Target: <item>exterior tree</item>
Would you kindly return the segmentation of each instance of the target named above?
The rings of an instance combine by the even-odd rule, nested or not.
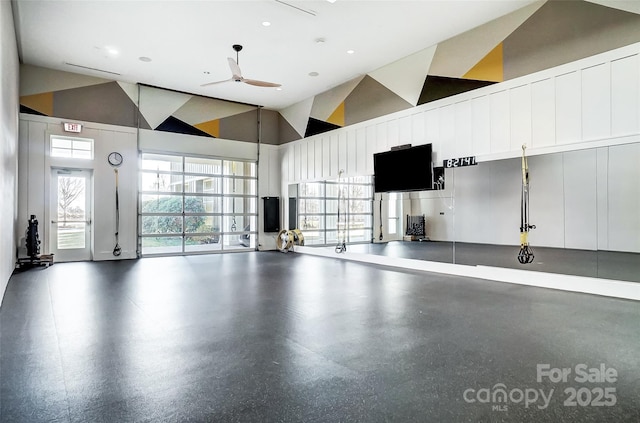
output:
[[[76,177],[60,177],[58,180],[58,218],[62,217],[63,225],[67,222],[68,213],[72,203],[84,192],[84,179]]]
[[[147,234],[158,233],[168,234],[175,233],[182,233],[182,198],[177,196],[168,196],[148,201],[143,204],[143,211],[146,213],[175,213],[181,215],[169,216],[158,216],[151,219],[143,219],[143,233]],[[192,213],[202,213],[206,212],[202,199],[195,197],[185,197],[185,209]],[[201,216],[192,216],[188,219],[185,219],[186,223],[185,232],[190,233],[200,232],[200,228],[205,225],[205,218]]]

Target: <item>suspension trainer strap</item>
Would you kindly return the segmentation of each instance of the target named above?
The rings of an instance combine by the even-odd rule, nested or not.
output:
[[[346,248],[345,235],[346,228],[343,224],[343,231],[342,240],[340,240],[340,231],[341,209],[341,198],[343,198],[342,191],[341,180],[341,176],[343,172],[341,169],[338,176],[338,199],[337,222],[337,232],[338,242],[335,248],[335,253],[341,253],[346,252]],[[345,226],[346,224],[346,217],[345,219]]]
[[[379,231],[379,240],[382,241],[383,239],[383,226],[382,207],[382,193],[380,194],[379,213],[380,226]]]
[[[114,256],[121,256],[121,248],[119,245],[119,220],[120,216],[119,209],[119,203],[118,180],[118,169],[116,168],[114,169],[115,177],[115,195],[116,217],[115,215],[116,227],[115,236],[116,244],[113,251]]]
[[[533,252],[528,243],[528,233],[530,229],[535,229],[535,225],[529,225],[529,178],[527,158],[525,153],[526,145],[522,145],[522,178],[521,201],[521,211],[520,240],[520,249],[518,255],[518,261],[522,264],[528,264],[533,262],[534,258]]]

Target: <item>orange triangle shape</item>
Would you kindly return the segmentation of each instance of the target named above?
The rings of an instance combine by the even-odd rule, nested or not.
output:
[[[499,82],[504,81],[503,52],[503,44],[500,43],[464,75],[463,78],[468,79]]]
[[[20,104],[43,114],[47,116],[53,116],[53,92],[44,93],[20,97]]]
[[[345,126],[345,111],[344,102],[342,102],[331,115],[327,120],[327,122],[343,127]]]
[[[214,137],[219,138],[220,130],[220,122],[219,118],[214,120],[205,122],[194,125],[194,127]]]

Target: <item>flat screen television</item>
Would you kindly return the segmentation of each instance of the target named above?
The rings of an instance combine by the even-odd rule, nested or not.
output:
[[[429,190],[433,189],[432,178],[432,144],[423,145],[374,154],[374,188],[375,192],[391,192],[406,191]]]

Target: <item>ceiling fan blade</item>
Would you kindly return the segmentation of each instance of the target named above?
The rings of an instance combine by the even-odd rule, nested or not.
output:
[[[242,78],[242,82],[246,83],[250,85],[261,87],[279,87],[282,85],[281,84],[262,81],[249,79]]]
[[[204,87],[219,84],[231,81],[234,79],[227,79],[225,80],[217,81],[204,84],[201,85],[201,87]]]
[[[235,60],[229,57],[228,60],[231,71],[234,78],[234,79],[238,79],[242,78],[241,70]]]

